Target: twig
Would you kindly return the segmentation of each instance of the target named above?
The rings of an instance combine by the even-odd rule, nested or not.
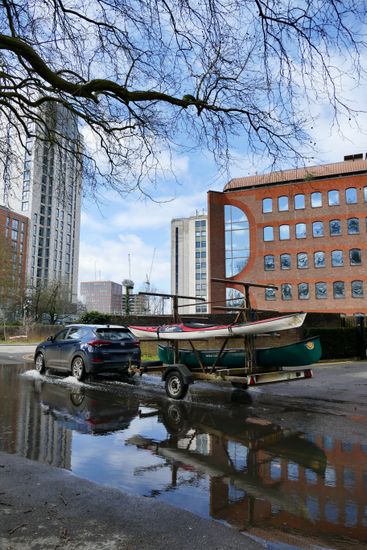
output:
[[[23,527],[27,526],[27,524],[25,523],[20,525],[19,525],[16,527],[8,531],[8,532],[10,535],[14,533],[17,530]]]

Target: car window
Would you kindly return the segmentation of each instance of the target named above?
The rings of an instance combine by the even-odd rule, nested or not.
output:
[[[54,341],[64,340],[66,337],[68,330],[69,329],[64,329],[66,330],[63,330],[57,334],[56,335],[54,339]]]
[[[130,340],[134,339],[133,335],[130,332],[116,329],[115,330],[111,329],[101,329],[97,330],[97,335],[102,338],[107,340],[116,341],[126,340]]]
[[[85,332],[85,329],[82,328],[84,327],[71,327],[69,330],[69,332],[66,339],[69,340],[76,340],[81,339]]]

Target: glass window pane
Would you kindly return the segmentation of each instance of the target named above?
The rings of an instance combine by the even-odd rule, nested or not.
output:
[[[291,255],[289,254],[282,254],[280,257],[280,266],[282,270],[291,268]]]
[[[333,284],[333,294],[334,298],[343,298],[345,297],[345,293],[344,282],[340,281],[335,281]]]
[[[349,251],[350,265],[361,265],[361,250],[359,249],[352,249]]]
[[[325,267],[325,254],[323,251],[319,251],[314,253],[314,264],[315,268],[320,268]]]
[[[292,285],[287,283],[286,283],[281,285],[281,296],[283,300],[291,300],[292,298]]]
[[[274,239],[274,230],[272,226],[267,226],[263,228],[264,241],[273,241]]]
[[[289,209],[289,201],[288,196],[280,196],[282,197],[278,197],[278,210],[281,211],[288,211]],[[366,200],[367,202],[367,199]]]
[[[263,199],[263,213],[268,213],[273,211],[273,207],[272,200],[271,198],[267,198]]]
[[[322,194],[319,192],[315,192],[311,194],[311,205],[313,208],[322,207]]]
[[[323,222],[317,221],[315,223],[314,221],[312,225],[313,231],[313,237],[320,237],[324,236],[324,226]]]
[[[247,264],[250,252],[249,229],[249,225],[247,217],[241,209],[226,204],[224,208],[225,222],[225,249],[226,271],[226,276],[231,277],[239,273]],[[196,243],[197,248],[206,248],[206,241],[201,240]],[[204,237],[202,233],[201,239]]]
[[[286,240],[290,239],[290,229],[289,225],[280,225],[279,228],[279,239],[282,240]]]
[[[327,284],[324,282],[317,282],[315,285],[315,291],[316,299],[326,299],[327,297]]]
[[[351,218],[347,220],[348,234],[359,234],[359,219],[357,218]]]
[[[266,288],[265,291],[265,300],[274,300],[276,299],[275,290],[274,288]]]
[[[364,202],[367,202],[367,186],[365,186],[364,189]]]
[[[332,251],[332,266],[335,267],[343,266],[343,252],[340,250],[334,250],[336,251]]]
[[[301,238],[306,238],[306,224],[304,223],[300,223],[296,224],[296,238],[300,239]]]
[[[328,202],[329,206],[335,206],[340,204],[340,202],[339,191],[335,190],[332,190],[328,192]]]
[[[297,256],[297,267],[301,269],[309,268],[308,267],[308,254],[306,253],[298,253]]]
[[[298,194],[294,196],[294,208],[297,209],[304,209],[305,207],[305,198],[304,194]]]
[[[298,298],[301,299],[309,299],[309,287],[308,283],[300,283],[298,286]]]
[[[264,258],[264,270],[274,270],[275,268],[275,259],[273,255],[266,255]]]
[[[346,188],[345,195],[346,203],[349,204],[356,204],[357,202],[357,192],[356,188],[352,187],[347,189]]]
[[[362,281],[356,280],[357,281],[352,281],[351,285],[352,289],[352,297],[355,298],[359,298],[363,297],[364,292],[363,291],[363,283]]]
[[[331,220],[329,223],[330,235],[332,236],[341,234],[341,224],[340,220]]]

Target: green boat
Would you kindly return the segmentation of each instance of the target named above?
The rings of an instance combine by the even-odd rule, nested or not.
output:
[[[258,367],[291,367],[308,365],[316,363],[320,360],[322,351],[319,338],[318,336],[302,341],[277,347],[263,348],[256,348],[256,362]],[[217,362],[217,366],[229,368],[240,368],[245,366],[245,350],[240,348],[234,348],[232,349],[225,349]],[[179,349],[179,362],[192,369],[200,367],[197,356],[193,350],[189,349]],[[158,354],[159,360],[166,364],[174,364],[174,347],[163,344],[158,344]],[[205,367],[212,367],[218,356],[219,350],[210,349],[212,350],[195,350],[200,356],[202,363]]]

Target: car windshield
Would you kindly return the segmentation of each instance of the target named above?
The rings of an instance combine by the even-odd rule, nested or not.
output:
[[[110,329],[98,329],[97,331],[97,335],[102,338],[106,340],[116,341],[117,340],[130,340],[134,338],[130,332],[124,330],[118,329],[114,329],[108,328]]]

